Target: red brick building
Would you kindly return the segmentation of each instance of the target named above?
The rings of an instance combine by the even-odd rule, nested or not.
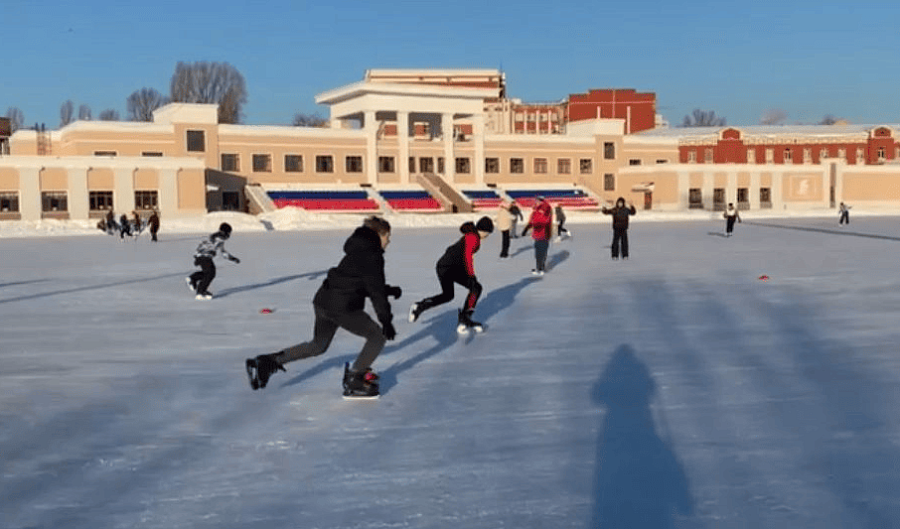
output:
[[[583,94],[571,94],[565,104],[565,122],[573,122],[590,119],[604,118],[625,119],[625,133],[628,134],[653,129],[656,122],[656,93],[639,93],[632,89],[595,89]]]

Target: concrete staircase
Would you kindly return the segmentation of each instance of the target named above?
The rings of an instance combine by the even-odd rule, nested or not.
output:
[[[473,211],[472,203],[462,194],[436,174],[428,172],[417,176],[417,182],[444,205],[446,211],[469,213]]]

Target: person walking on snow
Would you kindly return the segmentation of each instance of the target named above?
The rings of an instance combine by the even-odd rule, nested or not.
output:
[[[532,271],[532,275],[543,275],[545,272],[546,262],[552,230],[553,216],[552,208],[548,202],[543,197],[538,196],[528,222],[522,233],[523,238],[530,229],[534,243],[535,257],[535,267]]]
[[[509,258],[510,232],[513,228],[514,217],[510,211],[510,204],[506,202],[502,202],[496,216],[496,224],[501,233],[501,251],[499,257],[502,258]]]
[[[566,216],[561,205],[557,204],[555,207],[554,211],[557,224],[557,237],[556,242],[560,242],[564,237],[567,238],[573,237],[570,231],[566,229],[564,225],[566,220]]]
[[[160,226],[160,222],[159,215],[158,211],[154,209],[151,215],[148,220],[148,226],[150,231],[151,237],[152,242],[158,242],[157,236]]]
[[[731,237],[736,219],[738,222],[742,222],[739,214],[737,209],[734,207],[733,203],[729,203],[726,210],[723,215],[726,220],[726,228],[725,237]]]
[[[839,208],[839,225],[848,224],[850,223],[849,218],[849,211],[850,207],[845,204],[846,203],[841,202]]]
[[[446,249],[441,258],[437,261],[436,270],[442,293],[414,302],[409,311],[409,321],[414,322],[427,310],[451,301],[454,297],[455,284],[460,284],[469,290],[458,316],[458,332],[464,332],[471,328],[477,332],[483,331],[483,325],[471,319],[483,288],[477,279],[474,266],[474,255],[480,248],[482,240],[488,237],[494,228],[491,218],[484,216],[476,224],[470,221],[461,225],[460,230],[463,235],[460,239]]]
[[[636,210],[633,204],[629,204],[626,208],[626,203],[624,197],[619,197],[614,208],[609,209],[604,206],[600,211],[604,214],[612,216],[613,228],[614,233],[611,248],[611,256],[613,260],[617,260],[619,256],[620,243],[622,259],[629,259],[629,246],[627,233],[629,222],[629,217],[636,214]]]
[[[401,298],[401,287],[386,285],[384,252],[390,241],[392,226],[385,220],[374,216],[366,219],[345,242],[343,248],[345,254],[337,266],[330,269],[327,276],[313,298],[315,320],[312,340],[273,353],[261,355],[244,361],[252,389],[265,388],[271,375],[279,371],[286,371],[283,365],[296,360],[317,356],[326,352],[339,327],[365,339],[365,344],[353,364],[345,363],[343,383],[343,396],[350,398],[373,398],[379,396],[378,376],[370,367],[385,346],[386,340],[395,340],[396,332],[392,322],[393,317],[388,297]],[[378,320],[378,324],[364,311],[366,297],[370,300]]]
[[[194,265],[199,266],[200,270],[193,273],[185,279],[189,286],[196,294],[196,300],[209,300],[214,296],[207,289],[217,274],[213,258],[219,253],[229,260],[235,263],[240,263],[240,259],[228,253],[224,246],[224,242],[229,239],[233,228],[227,223],[222,223],[217,231],[206,238],[198,245],[194,255]]]

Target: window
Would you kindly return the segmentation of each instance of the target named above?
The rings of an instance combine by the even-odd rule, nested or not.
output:
[[[186,130],[187,138],[187,152],[205,152],[205,132],[201,130]]]
[[[725,188],[715,188],[713,191],[713,205],[714,211],[721,211],[725,209]]]
[[[416,171],[416,161],[415,157],[409,157],[408,166],[409,172],[411,173],[415,173]]]
[[[879,147],[877,150],[877,154],[879,162],[884,162],[886,159],[886,149],[883,147]]]
[[[303,160],[302,155],[290,154],[286,154],[284,158],[284,168],[285,172],[303,172]]]
[[[689,209],[703,209],[702,190],[699,188],[690,188],[689,191]]]
[[[154,190],[135,190],[135,208],[141,210],[152,210],[158,208],[158,191]]]
[[[252,166],[253,172],[271,172],[272,168],[271,161],[271,155],[267,154],[252,154]]]
[[[706,148],[704,151],[704,163],[712,163],[714,158],[713,155],[713,149],[711,148]]]
[[[495,174],[500,172],[500,165],[499,158],[485,158],[485,173]]]
[[[803,153],[803,163],[808,164],[812,162],[812,150],[809,148],[804,148]]]
[[[240,160],[238,154],[221,154],[221,167],[222,171],[236,172],[240,171]]]
[[[95,151],[93,156],[108,156],[113,157],[117,156],[117,152],[115,151]]]
[[[516,174],[520,174],[524,172],[524,160],[521,158],[510,158],[510,173]]]
[[[641,160],[639,159],[629,159],[629,165],[632,166],[637,166],[641,165]]]
[[[445,166],[444,157],[438,157],[437,160],[437,171],[440,175],[445,173]]]
[[[548,170],[547,163],[547,158],[534,158],[534,172],[537,174],[546,174]]]
[[[142,151],[142,156],[147,157],[162,157],[163,153],[162,152],[152,151],[144,151],[143,153]]]
[[[774,149],[770,148],[767,148],[765,152],[765,160],[767,164],[775,163],[774,162]]]
[[[109,210],[113,209],[113,191],[89,191],[89,209],[92,211],[96,211]]]
[[[471,169],[470,158],[466,157],[457,157],[456,160],[456,172],[462,174],[466,174],[470,173]]]
[[[614,174],[606,173],[608,174],[604,174],[604,191],[615,191],[615,178]]]
[[[347,156],[345,160],[346,173],[358,173],[363,172],[363,161],[361,156]]]
[[[756,162],[756,150],[752,148],[751,148],[747,150],[747,163],[750,164],[755,164]]]
[[[688,163],[696,163],[697,161],[697,152],[693,150],[689,150],[691,151],[688,151]]]
[[[847,160],[846,149],[842,148],[838,149],[838,158],[842,158],[846,160]]]
[[[856,152],[856,159],[857,163],[865,163],[865,158],[864,151],[862,148],[858,148]]]
[[[759,189],[760,195],[760,208],[772,208],[771,199],[771,192],[770,188],[764,188]]]
[[[385,156],[381,156],[379,159],[379,172],[388,173],[395,173],[395,161],[394,157]]]
[[[666,159],[657,159],[656,162],[656,164],[664,164],[668,163],[668,160]]]
[[[42,192],[42,212],[63,212],[67,211],[67,196],[66,192]]]
[[[316,155],[316,173],[334,173],[334,166],[333,157],[330,155]]]
[[[432,173],[434,172],[434,162],[433,158],[429,157],[420,157],[419,162],[420,172],[425,173],[427,172]]]
[[[785,163],[792,161],[792,150],[789,148],[785,148],[784,152],[783,157]]]
[[[18,192],[0,192],[0,212],[19,212],[19,207]]]
[[[821,162],[828,157],[827,150],[826,148],[820,148],[819,153],[819,161]]]
[[[580,159],[580,174],[592,174],[592,159]]]
[[[559,174],[571,174],[571,159],[558,159],[558,168],[557,170]]]
[[[604,159],[611,160],[615,159],[615,142],[604,142]]]
[[[737,209],[749,209],[749,188],[737,188]]]

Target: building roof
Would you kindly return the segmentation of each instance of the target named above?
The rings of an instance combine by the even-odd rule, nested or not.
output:
[[[767,138],[772,139],[796,137],[816,137],[820,138],[837,137],[857,137],[861,139],[867,138],[872,130],[882,127],[900,131],[900,123],[884,123],[880,124],[815,125],[767,125],[745,126],[689,127],[658,128],[638,132],[631,135],[637,139],[656,140],[672,140],[670,139],[701,141],[705,140],[716,141],[724,130],[732,129],[740,131],[743,138]]]

